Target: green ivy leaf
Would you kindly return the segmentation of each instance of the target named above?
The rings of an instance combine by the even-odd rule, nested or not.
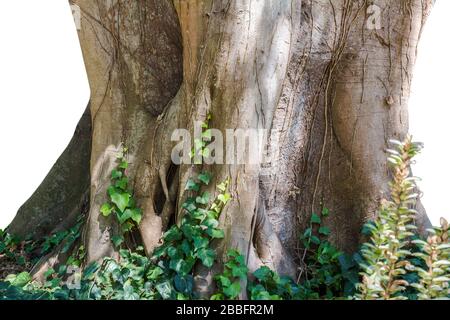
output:
[[[229,249],[227,252],[227,256],[230,258],[234,258],[234,259],[240,256],[240,252],[238,250],[234,249]]]
[[[311,223],[315,224],[319,224],[321,223],[321,219],[320,216],[316,215],[318,214],[313,213],[311,217]]]
[[[101,267],[99,263],[98,262],[94,262],[90,264],[84,269],[84,278],[87,280],[93,280],[94,277],[96,273],[100,268]]]
[[[202,222],[202,225],[207,227],[210,228],[217,228],[219,225],[219,221],[217,219],[211,218],[207,218],[209,219],[204,219],[206,220]]]
[[[107,192],[110,197],[112,197],[110,196],[114,194],[118,192],[120,192],[112,185],[108,187]]]
[[[194,212],[197,208],[195,200],[195,198],[190,197],[182,204],[182,208],[183,208],[190,212]]]
[[[175,258],[170,260],[169,267],[176,272],[181,275],[188,275],[194,265],[195,261],[192,257],[189,257],[185,259],[180,258],[180,255]]]
[[[122,178],[116,181],[115,186],[115,187],[124,191],[126,191],[128,186],[128,178],[126,177],[122,177]]]
[[[210,193],[208,192],[204,192],[202,195],[202,196],[197,197],[196,200],[197,203],[205,205],[208,204],[210,196]]]
[[[241,291],[240,281],[236,281],[229,286],[225,288],[224,288],[223,292],[228,298],[233,299],[237,298],[239,295]]]
[[[111,239],[113,243],[116,248],[119,248],[124,241],[124,238],[120,235],[116,235],[111,238]]]
[[[194,142],[194,147],[196,151],[200,150],[205,146],[205,142],[200,139],[195,139]]]
[[[167,250],[169,245],[169,243],[164,243],[164,244],[154,249],[152,258],[154,259],[158,259],[167,254]]]
[[[218,217],[221,212],[221,207],[215,202],[213,203],[212,204],[210,208],[211,212],[215,212],[215,216]]]
[[[217,184],[217,188],[218,188],[220,192],[224,193],[225,192],[227,188],[227,183],[225,182],[220,183],[218,186]]]
[[[117,216],[118,220],[121,225],[123,224],[130,219],[132,214],[130,209],[126,209],[124,212],[120,213],[117,214]]]
[[[172,258],[173,259],[181,259],[183,255],[182,254],[178,249],[178,247],[175,247],[171,246],[167,248],[167,250],[168,256]]]
[[[32,279],[31,275],[27,272],[22,272],[15,276],[14,276],[10,282],[13,286],[19,287],[23,287],[27,284],[32,281]],[[8,280],[8,277],[5,279]]]
[[[169,265],[170,268],[178,273],[181,273],[181,270],[183,270],[183,268],[186,262],[182,259],[181,258],[177,258],[175,259],[171,259]]]
[[[111,200],[117,207],[121,212],[125,211],[125,210],[128,206],[130,201],[130,197],[131,197],[129,193],[115,193],[111,195]]]
[[[193,277],[190,275],[183,276],[177,275],[175,275],[174,280],[175,289],[178,291],[183,293],[189,295],[192,293],[193,289],[193,282],[194,284]]]
[[[262,281],[266,281],[268,278],[272,273],[272,272],[269,267],[263,266],[254,272],[254,276],[259,280]]]
[[[212,137],[212,130],[210,129],[207,130],[202,133],[202,138],[206,141],[211,141]]]
[[[234,277],[238,277],[242,279],[243,279],[247,278],[248,268],[244,265],[246,264],[238,264],[240,265],[235,265],[231,268],[232,274]]]
[[[147,274],[147,278],[150,280],[154,280],[158,279],[158,277],[164,274],[164,270],[158,266],[156,266],[156,267],[150,270]]]
[[[179,230],[178,226],[174,225],[165,233],[163,237],[166,242],[177,241],[181,239],[182,238],[182,234],[180,228]]]
[[[207,215],[208,218],[213,219],[218,219],[219,215],[216,211],[212,210],[208,210]]]
[[[109,203],[105,203],[105,205],[104,203],[100,209],[100,213],[101,212],[103,216],[107,217],[112,213],[113,209],[113,208]]]
[[[204,184],[206,185],[210,185],[209,184],[211,180],[211,175],[207,172],[201,172],[203,173],[199,174],[198,179],[200,181]]]
[[[217,199],[223,203],[223,204],[227,204],[227,202],[231,199],[231,195],[228,193],[224,193],[226,194],[219,194],[217,198],[219,198]]]
[[[216,239],[223,239],[224,237],[224,231],[221,229],[214,229],[210,228],[206,230],[206,232],[211,238]]]
[[[205,267],[209,268],[213,266],[214,261],[216,257],[216,252],[212,249],[207,248],[203,248],[198,251],[198,256],[199,258],[202,262]]]
[[[143,213],[142,215],[142,210],[139,208],[135,208],[130,210],[131,218],[134,221],[139,225],[142,219]]]
[[[133,223],[129,222],[131,221],[127,221],[121,226],[123,233],[131,231],[134,227]]]
[[[319,245],[321,243],[320,239],[316,236],[312,235],[310,239],[313,244]]]
[[[209,158],[210,156],[210,149],[206,147],[202,150],[201,155],[205,158]]]
[[[220,283],[223,288],[231,286],[231,284],[232,284],[230,279],[229,278],[222,275],[220,275],[216,277],[216,280]]]
[[[190,178],[187,182],[186,186],[186,190],[194,191],[198,192],[200,190],[200,186],[194,181],[191,179]]]
[[[113,171],[112,169],[111,178],[114,179],[118,179],[122,177],[123,175],[122,171],[114,169]]]
[[[196,248],[198,249],[203,248],[207,248],[209,244],[209,240],[203,237],[198,236],[193,238],[194,242],[195,249]]]
[[[327,227],[320,227],[318,231],[319,233],[320,234],[326,236],[328,236],[330,233],[330,229]]]
[[[163,299],[167,300],[171,298],[172,294],[172,287],[169,281],[164,281],[166,282],[158,283],[155,287]]]
[[[192,218],[202,221],[206,218],[206,210],[202,209],[198,209],[192,212]]]
[[[119,166],[119,168],[123,169],[127,169],[129,165],[128,162],[124,161],[122,161]]]
[[[322,215],[323,217],[327,217],[329,216],[330,212],[328,208],[324,207],[322,210]]]
[[[309,238],[312,234],[312,228],[307,228],[304,233],[303,236],[305,238]]]
[[[47,279],[51,276],[56,272],[53,268],[51,268],[47,270],[44,274],[44,279]]]
[[[190,242],[186,239],[185,238],[182,242],[182,244],[180,246],[181,251],[186,255],[187,255],[191,254],[192,248]]]

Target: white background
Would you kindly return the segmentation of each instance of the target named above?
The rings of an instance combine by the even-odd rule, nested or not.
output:
[[[421,177],[422,181],[419,185],[424,195],[422,200],[432,221],[435,225],[439,224],[440,217],[450,218],[450,136],[449,132],[450,126],[450,103],[449,99],[450,87],[450,60],[449,56],[450,50],[449,34],[450,30],[450,0],[437,0],[434,8],[425,28],[419,47],[419,55],[414,74],[412,93],[410,104],[410,130],[416,140],[424,142],[425,148],[422,154],[417,158],[417,162],[413,169],[415,175]]]
[[[68,2],[64,0],[16,0],[0,2],[0,146],[1,150],[0,165],[0,228],[6,227],[20,207],[38,186],[68,143],[89,99],[89,89],[75,27]],[[443,216],[450,218],[449,184],[450,180],[450,158],[448,129],[450,117],[450,106],[448,101],[450,66],[448,55],[450,47],[448,40],[450,1],[439,0],[425,29],[415,73],[411,106],[411,131],[417,140],[425,142],[426,148],[414,169],[415,174],[424,178],[420,186],[424,192],[424,203],[434,224]]]
[[[67,0],[47,0],[43,1],[29,0],[0,1],[0,151],[0,228],[5,227],[13,218],[17,210],[35,190],[69,142],[76,126],[89,100],[89,89],[76,30],[70,7]]]

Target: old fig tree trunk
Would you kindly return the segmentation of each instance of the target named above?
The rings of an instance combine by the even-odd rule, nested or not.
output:
[[[360,242],[361,225],[373,216],[386,189],[389,178],[384,152],[390,138],[403,139],[408,131],[408,100],[417,47],[421,32],[432,5],[432,0],[292,0],[191,0],[105,1],[75,0],[81,11],[81,28],[79,36],[91,88],[90,105],[71,144],[34,195],[21,209],[9,229],[15,233],[39,236],[74,222],[74,212],[85,206],[88,210],[82,240],[87,250],[87,262],[118,254],[110,240],[117,228],[114,220],[101,216],[100,207],[106,200],[111,171],[116,164],[116,155],[123,145],[128,146],[130,165],[128,171],[136,199],[144,214],[136,239],[143,244],[148,255],[158,246],[161,235],[171,223],[179,222],[187,179],[200,170],[210,171],[217,183],[229,179],[232,199],[221,214],[221,226],[225,231],[225,238],[215,244],[220,259],[228,248],[237,248],[245,255],[251,270],[266,264],[282,274],[295,276],[300,265],[296,250],[298,236],[306,227],[312,213],[327,208],[333,213],[325,222],[331,230],[332,241],[345,251],[355,250]],[[171,139],[174,130],[182,128],[193,132],[195,121],[205,121],[210,117],[209,126],[224,133],[229,129],[266,129],[265,143],[274,146],[276,156],[263,165],[231,163],[207,165],[174,164],[170,155],[175,144]],[[221,269],[220,260],[212,269],[197,268],[198,290],[206,292],[210,289],[211,275]],[[422,228],[428,224],[422,209],[416,223]],[[214,195],[216,183],[211,183],[208,191]]]

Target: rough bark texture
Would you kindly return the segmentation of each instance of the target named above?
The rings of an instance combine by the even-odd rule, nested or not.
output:
[[[88,254],[88,261],[98,260],[105,256],[114,256],[114,251],[110,238],[117,228],[110,220],[101,216],[99,209],[106,200],[111,171],[115,165],[117,153],[122,145],[129,147],[130,169],[130,177],[134,178],[136,197],[147,214],[141,226],[158,227],[157,222],[151,219],[154,210],[155,200],[160,194],[160,181],[157,163],[151,161],[152,154],[156,153],[156,159],[161,157],[154,150],[158,137],[154,134],[160,123],[167,104],[177,92],[181,81],[182,71],[181,58],[182,50],[178,23],[173,6],[170,1],[74,1],[81,8],[82,28],[79,35],[91,89],[91,109],[93,126],[91,164],[91,188],[90,211],[84,237]],[[160,226],[158,232],[151,231],[143,234],[144,238],[148,237],[159,238],[161,231]]]
[[[299,264],[296,255],[298,234],[303,231],[312,213],[327,207],[333,214],[325,221],[332,231],[332,240],[341,248],[351,252],[358,246],[362,223],[374,215],[389,180],[385,151],[389,138],[403,139],[408,130],[407,102],[420,32],[431,7],[432,0],[373,1],[357,0],[305,0],[173,1],[99,1],[77,0],[82,12],[82,28],[79,34],[91,88],[92,135],[90,209],[84,239],[90,261],[116,255],[109,239],[117,227],[99,213],[100,205],[106,201],[106,191],[119,146],[124,143],[130,150],[131,167],[129,171],[138,203],[144,210],[144,218],[140,226],[140,235],[148,255],[152,252],[170,221],[180,222],[180,204],[185,197],[184,187],[187,180],[200,166],[175,165],[171,161],[171,133],[178,128],[193,130],[194,123],[212,115],[210,126],[223,132],[227,129],[266,129],[280,132],[279,157],[267,165],[215,165],[202,168],[212,172],[217,183],[230,177],[233,200],[226,207],[220,219],[227,237],[215,245],[220,257],[229,248],[236,248],[245,254],[252,270],[264,263],[282,274],[295,275]],[[197,291],[206,294],[211,290],[211,276],[221,268],[220,262],[211,269],[197,268]],[[374,3],[381,9],[381,29],[369,29],[367,9]],[[417,218],[420,226],[427,225],[426,215]],[[268,143],[275,141],[275,136],[268,136]]]

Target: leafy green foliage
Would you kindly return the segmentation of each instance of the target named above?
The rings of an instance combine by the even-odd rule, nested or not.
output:
[[[290,277],[281,277],[265,265],[254,272],[253,274],[255,281],[248,284],[248,289],[251,300],[296,300],[301,298],[303,288],[295,283]]]
[[[236,250],[228,250],[223,272],[214,277],[218,290],[210,299],[232,300],[246,294],[252,300],[329,299],[355,298],[360,299],[449,299],[450,265],[449,225],[446,220],[441,220],[441,227],[430,230],[430,235],[426,241],[419,239],[412,224],[415,211],[411,209],[416,199],[414,178],[409,177],[409,165],[421,146],[408,138],[404,143],[396,142],[397,150],[390,150],[389,162],[393,165],[393,180],[390,185],[391,195],[389,202],[384,200],[377,219],[365,225],[363,233],[370,237],[370,243],[364,244],[360,252],[350,256],[340,251],[327,240],[332,231],[327,226],[328,209],[324,208],[320,214],[312,213],[309,225],[300,238],[301,272],[296,281],[279,275],[268,267],[263,266],[250,275],[243,255]],[[224,232],[219,227],[219,218],[224,206],[232,199],[228,191],[229,180],[217,185],[218,194],[214,197],[203,189],[211,184],[211,175],[205,171],[188,180],[185,189],[189,194],[182,206],[183,211],[180,222],[167,230],[161,240],[162,245],[155,250],[152,257],[147,257],[140,246],[133,252],[128,249],[119,249],[120,259],[106,258],[101,264],[95,263],[85,266],[82,272],[72,272],[70,267],[82,267],[86,253],[83,245],[73,248],[80,235],[81,220],[71,229],[51,235],[40,241],[23,241],[0,230],[0,256],[13,260],[20,259],[23,252],[38,252],[41,256],[60,246],[64,252],[72,252],[65,265],[60,265],[57,271],[50,269],[45,274],[45,281],[41,283],[32,280],[30,274],[25,271],[8,277],[0,284],[0,300],[80,299],[84,300],[191,299],[198,298],[194,290],[194,268],[200,264],[210,269],[216,261],[216,252],[211,248],[213,240],[224,238]],[[122,227],[122,234],[111,237],[115,245],[120,248],[124,240],[124,235],[141,222],[142,214],[128,188],[126,148],[118,158],[118,165],[111,175],[111,185],[108,191],[110,201],[102,206],[100,210],[105,217],[114,216]],[[361,278],[358,273],[361,265],[362,269]]]
[[[364,270],[362,274],[363,280],[359,287],[361,292],[357,297],[361,299],[407,299],[403,294],[410,284],[403,277],[412,266],[407,258],[412,254],[408,248],[410,239],[414,234],[415,227],[413,221],[416,211],[412,209],[416,202],[418,195],[414,193],[416,179],[410,176],[410,165],[412,160],[421,150],[421,144],[414,143],[410,136],[404,142],[391,141],[397,146],[397,150],[389,150],[390,156],[388,160],[392,164],[393,172],[393,180],[390,184],[390,200],[384,200],[380,209],[377,219],[366,227],[371,231],[371,241],[363,246],[362,252],[365,261],[361,266]]]
[[[53,234],[47,237],[45,237],[43,242],[41,245],[41,250],[40,254],[41,256],[45,255],[49,253],[63,242],[65,243],[62,249],[62,253],[65,253],[69,251],[74,243],[80,236],[81,228],[83,224],[83,216],[80,216],[77,221],[76,225],[68,230],[64,230]]]
[[[300,238],[302,249],[300,254],[302,261],[302,268],[300,276],[301,284],[297,296],[302,299],[329,299],[347,297],[353,295],[355,291],[357,283],[359,283],[358,268],[356,261],[359,257],[357,254],[350,256],[340,251],[327,240],[331,230],[323,224],[330,213],[328,209],[324,208],[320,214],[313,213],[310,220],[310,225]]]
[[[129,151],[124,147],[117,157],[118,164],[111,174],[111,184],[108,189],[108,194],[110,202],[105,203],[101,206],[100,211],[104,217],[109,217],[112,213],[117,220],[121,228],[121,234],[115,235],[110,239],[116,247],[120,247],[124,241],[124,235],[134,229],[142,221],[142,210],[136,207],[136,203],[131,192],[128,187],[129,180],[126,175],[129,164],[126,159],[127,152]]]
[[[211,153],[209,148],[206,146],[210,143],[212,139],[212,132],[209,128],[209,124],[212,118],[211,114],[208,114],[205,120],[201,125],[202,129],[201,137],[194,138],[194,146],[190,153],[190,158],[194,160],[194,164],[202,164],[202,159],[210,157]],[[201,179],[201,177],[198,178]]]
[[[180,226],[174,225],[162,236],[162,245],[154,251],[154,255],[150,259],[142,253],[143,248],[137,248],[135,252],[124,249],[120,250],[120,260],[106,258],[101,265],[94,263],[86,267],[82,273],[75,274],[78,280],[78,284],[75,289],[66,281],[68,266],[80,266],[85,254],[84,249],[81,245],[57,272],[51,268],[45,275],[47,280],[42,284],[33,281],[24,275],[12,275],[7,279],[9,284],[4,286],[6,291],[11,290],[10,286],[21,285],[21,290],[13,296],[22,297],[27,294],[36,294],[43,295],[48,299],[122,299],[126,300],[149,299],[195,299],[194,287],[193,270],[196,264],[200,263],[209,268],[213,265],[216,258],[216,252],[210,248],[210,242],[224,237],[223,231],[219,227],[219,215],[231,197],[227,192],[228,180],[218,185],[219,194],[210,202],[211,195],[206,192],[201,192],[202,187],[209,185],[212,177],[207,173],[203,172],[195,179],[190,180],[185,188],[193,193],[183,204],[184,213]],[[116,202],[103,206],[104,212],[116,213],[120,204]],[[124,178],[124,171],[116,170],[112,175],[120,179]],[[240,273],[242,277],[247,274],[246,266]],[[233,267],[233,273],[237,274],[238,267]],[[122,214],[133,210],[133,208],[127,208]],[[120,167],[126,167],[126,163],[122,161]],[[129,212],[131,219],[133,219],[133,212]],[[233,287],[228,289],[230,295]],[[23,281],[15,280],[24,277]]]
[[[236,300],[242,291],[241,284],[246,282],[247,278],[248,269],[246,265],[245,258],[236,250],[228,250],[227,255],[228,261],[224,265],[224,269],[223,273],[215,276],[214,278],[216,282],[218,288],[218,292],[214,294],[211,298],[211,300]]]
[[[172,226],[163,236],[163,244],[155,250],[153,260],[158,262],[152,275],[159,274],[156,280],[160,282],[158,288],[162,298],[185,299],[193,297],[193,284],[192,271],[198,261],[208,268],[212,267],[216,258],[216,252],[210,248],[210,243],[215,239],[220,239],[224,237],[223,231],[219,227],[219,215],[231,197],[227,192],[228,180],[217,186],[219,193],[209,206],[210,193],[201,192],[201,187],[209,184],[211,179],[208,173],[203,172],[195,179],[191,179],[187,182],[186,190],[193,192],[193,196],[188,197],[182,206],[184,212],[180,226],[176,225]]]
[[[150,279],[146,276],[151,267],[151,262],[145,255],[141,254],[142,248],[138,248],[138,252],[131,252],[128,250],[120,249],[120,261],[109,258],[105,260],[94,276],[93,282],[86,281],[85,283],[90,285],[90,295],[84,294],[87,298],[97,300],[103,299],[114,300],[128,300],[151,299],[157,297],[157,291]],[[82,283],[80,292],[84,292]],[[94,270],[98,266],[93,266]]]
[[[62,243],[61,252],[64,253],[68,252],[72,247],[74,243],[79,237],[82,224],[83,224],[81,215],[75,226],[67,230],[60,231],[52,234],[38,241],[29,239],[25,240],[19,238],[1,230],[0,231],[0,258],[5,258],[11,262],[20,266],[25,270],[30,268],[42,257],[46,255]]]
[[[45,280],[42,284],[32,280],[31,275],[26,271],[16,274],[8,275],[2,283],[0,280],[0,300],[46,300],[59,298],[58,293],[64,292],[61,287],[64,278],[68,267],[80,267],[83,262],[85,254],[83,245],[73,250],[74,243],[79,239],[83,222],[83,216],[80,216],[75,226],[67,230],[60,231],[52,234],[39,241],[21,241],[4,233],[2,234],[9,239],[16,239],[7,246],[9,252],[14,252],[18,247],[22,248],[20,252],[27,253],[24,257],[27,262],[27,266],[24,266],[24,269],[34,264],[43,256],[49,253],[58,246],[61,253],[72,252],[65,265],[61,265],[57,272],[53,269],[49,269],[45,274]]]
[[[4,280],[9,282],[14,286],[23,287],[27,284],[32,280],[31,275],[27,272],[21,272],[20,274],[14,275],[10,275]]]
[[[450,278],[450,244],[448,240],[449,238],[449,224],[445,219],[441,219],[441,227],[429,230],[430,234],[427,241],[419,240],[412,241],[422,250],[413,255],[424,261],[425,267],[415,267],[420,280],[418,283],[413,283],[412,286],[418,290],[418,298],[422,300],[439,299],[450,298],[450,292],[449,288]]]
[[[26,264],[26,259],[24,258],[23,251],[27,251],[28,252],[33,250],[33,247],[30,246],[30,242],[26,242],[0,229],[0,257],[4,256],[8,259],[22,266]]]
[[[50,300],[51,296],[48,292],[42,291],[33,291],[31,292],[23,289],[22,287],[14,285],[8,281],[3,281],[5,282],[0,281],[0,300]]]

